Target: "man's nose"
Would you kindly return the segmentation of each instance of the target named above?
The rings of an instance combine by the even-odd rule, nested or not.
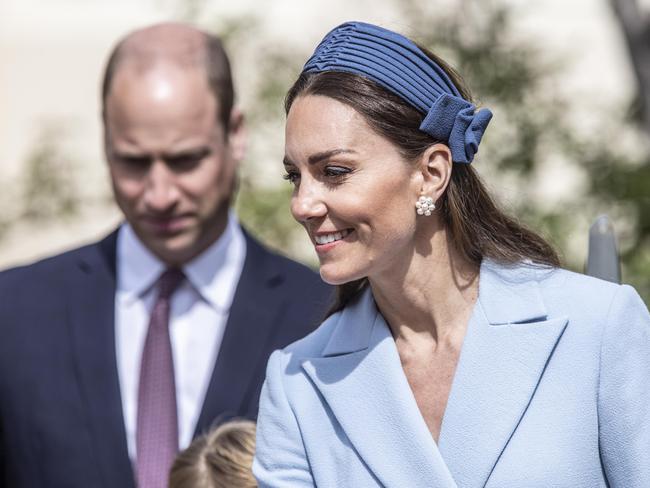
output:
[[[179,198],[179,191],[177,187],[174,174],[167,166],[164,161],[156,159],[152,163],[149,169],[145,185],[144,196],[144,202],[148,210],[156,212],[163,212],[171,210],[176,204]]]
[[[294,218],[299,222],[304,223],[311,219],[325,216],[327,213],[327,207],[324,196],[317,183],[303,180],[296,189],[291,201],[291,211]]]

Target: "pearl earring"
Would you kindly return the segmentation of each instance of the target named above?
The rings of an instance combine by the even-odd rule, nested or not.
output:
[[[417,214],[420,215],[430,216],[433,210],[435,210],[435,204],[432,198],[424,196],[420,196],[418,200],[415,205]]]

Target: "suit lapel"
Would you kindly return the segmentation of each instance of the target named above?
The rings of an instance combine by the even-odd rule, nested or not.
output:
[[[468,327],[443,421],[439,442],[440,451],[457,483],[465,488],[483,487],[527,408],[555,347],[567,324],[567,317],[548,319],[532,269],[520,268],[507,269],[485,260],[481,268],[479,299]]]
[[[344,310],[322,357],[307,359],[302,367],[318,389],[359,454],[382,483],[387,486],[461,486],[470,488],[485,486],[494,467],[525,412],[568,321],[566,317],[548,319],[535,274],[548,271],[524,267],[505,268],[485,260],[481,268],[478,300],[468,327],[443,421],[438,447],[434,442],[422,417],[404,374],[390,330],[376,308],[370,292],[366,292],[357,304]]]
[[[89,415],[89,426],[94,442],[98,465],[105,485],[129,487],[134,485],[132,470],[128,456],[116,360],[114,330],[114,317],[116,232],[94,246],[88,248],[73,271],[71,283],[67,292],[71,334],[80,384]]]
[[[393,339],[385,322],[376,309],[370,292],[366,290],[357,304],[344,310],[341,316],[323,357],[307,359],[302,366],[322,395],[356,450],[384,487],[431,487],[450,488],[456,486],[423,420],[402,370],[400,361]]]
[[[214,421],[241,414],[252,392],[251,387],[256,375],[268,358],[265,354],[265,347],[273,330],[272,326],[285,306],[285,300],[280,292],[283,275],[280,269],[273,267],[262,247],[246,234],[246,258],[240,279],[234,296],[222,342],[199,419],[194,433],[199,434],[208,430]]]

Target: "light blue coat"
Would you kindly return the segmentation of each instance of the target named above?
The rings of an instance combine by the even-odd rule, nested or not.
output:
[[[562,270],[544,270],[524,267],[506,268],[485,260],[481,268],[478,300],[470,320],[443,420],[438,445],[434,442],[419,411],[400,364],[394,340],[369,291],[343,311],[330,317],[312,334],[270,357],[260,405],[254,472],[262,487],[331,487],[452,488],[614,487],[619,488],[650,487],[650,315],[636,292],[630,286],[620,286]]]

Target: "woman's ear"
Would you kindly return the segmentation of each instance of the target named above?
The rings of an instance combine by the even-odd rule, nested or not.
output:
[[[420,194],[431,198],[436,202],[442,196],[450,181],[453,163],[451,152],[447,145],[439,143],[428,147],[421,156],[418,162],[418,168],[420,172],[422,188],[420,190]]]

